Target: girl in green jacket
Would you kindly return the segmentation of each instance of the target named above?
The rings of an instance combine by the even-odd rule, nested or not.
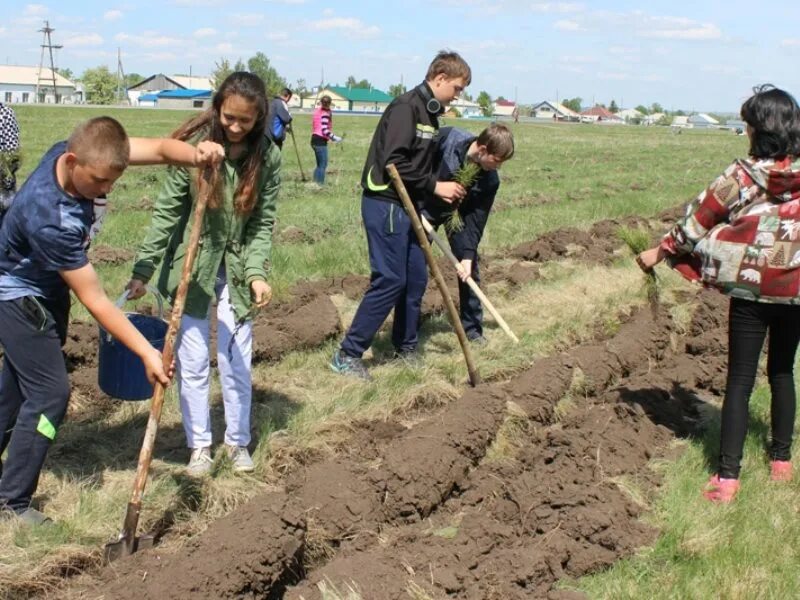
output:
[[[217,300],[217,358],[224,403],[226,426],[224,451],[230,455],[235,471],[253,471],[253,463],[247,448],[250,442],[252,326],[253,310],[268,305],[272,292],[267,281],[281,160],[280,150],[266,136],[268,106],[264,83],[257,75],[237,71],[226,78],[214,96],[211,107],[176,130],[172,137],[194,143],[207,139],[225,145],[226,158],[211,178],[211,192],[176,345],[177,370],[183,423],[191,456],[187,470],[192,475],[205,475],[213,464],[210,450],[212,439],[209,406],[210,361],[209,356],[210,305]],[[139,250],[128,287],[131,299],[144,295],[146,284],[161,264],[158,287],[162,294],[174,301],[190,234],[192,212],[200,177],[193,178],[187,169],[173,168],[155,204],[151,226]]]

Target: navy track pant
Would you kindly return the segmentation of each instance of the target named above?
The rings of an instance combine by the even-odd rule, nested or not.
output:
[[[3,368],[0,377],[0,455],[7,447],[8,455],[0,467],[0,507],[20,512],[29,507],[48,449],[65,414],[70,392],[67,370],[61,348],[62,339],[52,313],[43,306],[41,302],[31,297],[0,302],[0,343],[4,351]]]
[[[362,217],[367,236],[371,274],[370,285],[358,308],[353,321],[341,345],[341,350],[348,356],[360,358],[372,343],[375,336],[393,308],[394,318],[392,332],[392,343],[398,351],[414,350],[417,345],[422,296],[427,285],[427,268],[423,252],[413,231],[410,219],[401,206],[391,202],[364,195],[361,203]]]

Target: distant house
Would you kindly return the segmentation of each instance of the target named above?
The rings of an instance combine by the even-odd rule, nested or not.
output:
[[[534,119],[578,122],[581,115],[560,103],[549,101],[542,101],[532,107],[531,115]]]
[[[638,124],[641,123],[644,116],[644,114],[637,109],[625,109],[620,111],[615,115],[628,123]]]
[[[143,107],[156,107],[158,99],[158,93],[144,93],[137,96],[136,105]]]
[[[747,124],[743,120],[739,119],[728,119],[723,127],[723,128],[732,130],[737,133],[746,131]]]
[[[692,128],[693,124],[689,120],[689,116],[675,116],[671,124],[671,127],[681,129],[688,128]]]
[[[602,106],[595,106],[580,113],[581,121],[589,123],[597,123],[620,124],[625,123],[622,119]]]
[[[517,110],[517,106],[515,102],[507,100],[498,100],[493,103],[493,110],[492,115],[495,117],[513,117],[516,110]]]
[[[394,98],[383,91],[373,88],[355,88],[340,86],[328,86],[312,96],[303,98],[303,106],[313,108],[323,95],[331,96],[332,103],[331,108],[336,111],[344,111],[365,113],[382,113]]]
[[[53,71],[47,67],[40,70],[38,66],[22,66],[0,65],[0,100],[7,104],[18,103],[28,103],[69,104],[83,102],[84,98],[82,88],[55,72],[55,95],[53,88]]]
[[[642,118],[642,124],[648,126],[656,125],[660,121],[665,117],[665,113],[661,112],[656,112],[658,113],[653,113],[646,115]]]
[[[460,116],[464,118],[474,118],[483,116],[481,108],[478,103],[460,98],[450,103],[450,108],[457,110]]]
[[[151,76],[127,88],[127,94],[131,105],[140,105],[139,98],[140,95],[149,93],[183,89],[204,90],[212,91],[214,89],[213,82],[208,77],[194,76],[190,77],[186,76],[168,76],[160,73]]]
[[[688,118],[688,122],[695,128],[715,128],[715,129],[719,127],[719,121],[716,119],[705,113],[700,113],[692,115]]]
[[[211,105],[213,91],[209,90],[180,89],[163,91],[157,94],[157,107],[162,108],[205,109]]]

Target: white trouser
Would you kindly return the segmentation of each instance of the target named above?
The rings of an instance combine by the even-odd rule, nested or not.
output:
[[[226,429],[224,440],[227,445],[246,446],[250,443],[250,418],[252,393],[251,372],[252,344],[252,320],[248,319],[236,332],[235,341],[231,344],[231,336],[237,326],[223,267],[221,268],[215,286],[217,301],[217,359],[223,398]],[[181,408],[184,428],[189,449],[211,447],[212,437],[209,404],[210,372],[209,329],[210,317],[199,318],[183,315],[176,347],[177,370]]]

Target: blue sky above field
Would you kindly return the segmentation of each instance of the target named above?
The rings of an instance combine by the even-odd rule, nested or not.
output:
[[[223,56],[233,61],[263,51],[290,84],[302,78],[310,86],[318,84],[323,70],[326,83],[344,83],[349,74],[385,89],[401,80],[409,87],[421,80],[432,56],[443,46],[460,51],[473,67],[473,82],[468,91],[475,96],[481,90],[525,103],[581,96],[584,105],[614,100],[624,107],[660,102],[667,109],[735,112],[756,83],[771,82],[800,96],[800,3],[782,3],[778,11],[739,0],[700,1],[691,3],[652,1],[537,2],[516,0],[460,0],[384,2],[293,0],[126,0],[118,3],[107,0],[48,1],[36,3],[4,0],[0,34],[1,63],[38,65],[44,18],[55,28],[54,42],[65,46],[58,53],[58,65],[76,72],[105,63],[115,72],[119,46],[126,73],[208,74]]]

